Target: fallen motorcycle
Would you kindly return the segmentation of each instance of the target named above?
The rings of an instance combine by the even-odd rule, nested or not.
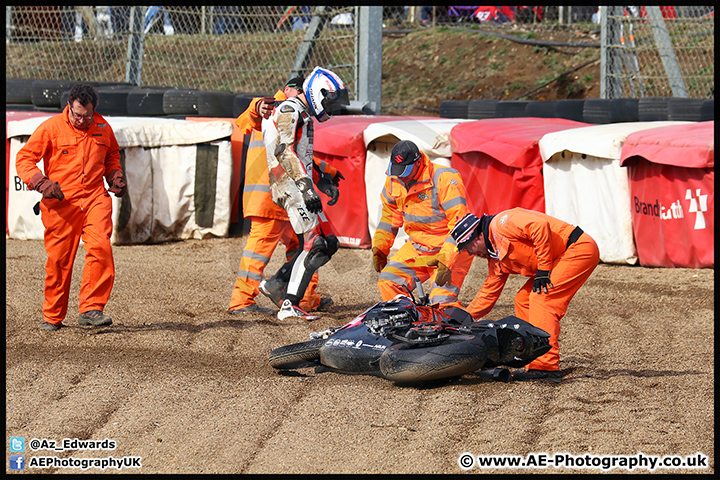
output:
[[[343,326],[311,334],[311,340],[276,348],[269,353],[269,365],[279,370],[299,368],[316,365],[337,372],[375,375],[399,383],[416,383],[458,376],[474,372],[481,376],[503,381],[510,380],[509,370],[497,368],[501,366],[520,368],[550,350],[548,333],[512,315],[497,321],[485,320],[475,322],[467,311],[456,307],[441,308],[436,304],[428,304],[427,296],[423,297],[420,286],[421,299],[418,303],[409,291],[409,296],[399,295],[391,300],[377,303]]]

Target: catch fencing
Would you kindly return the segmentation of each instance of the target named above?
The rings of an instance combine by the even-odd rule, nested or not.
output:
[[[705,6],[657,7],[602,7],[602,36],[601,97],[606,98],[636,98],[651,97],[714,98],[714,7]]]
[[[261,92],[272,93],[296,72],[308,73],[316,64],[331,69],[345,81],[351,93],[355,91],[356,71],[356,29],[357,7],[312,7],[246,6],[151,7],[120,6],[106,7],[72,6],[6,6],[6,78],[51,79],[81,81],[108,81],[127,82],[141,86],[160,86],[240,92]]]
[[[335,70],[347,84],[351,99],[358,99],[360,45],[359,7],[203,6],[192,7],[82,6],[6,6],[6,78],[82,81],[127,82],[137,85],[188,88],[210,91],[227,90],[234,92],[271,93],[293,75],[306,73],[316,64]],[[438,7],[383,7],[383,28],[428,28],[434,25],[479,26],[503,23],[557,25],[577,24],[579,28],[596,28],[602,32],[602,76],[601,97],[608,98],[676,97],[714,98],[714,6],[638,7],[570,7],[566,6],[488,7],[481,12],[474,7]]]

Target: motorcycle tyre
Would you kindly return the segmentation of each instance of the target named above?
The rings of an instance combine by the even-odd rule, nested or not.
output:
[[[312,362],[320,359],[320,349],[325,343],[326,339],[314,339],[309,341],[292,344],[277,348],[271,351],[269,355],[269,362],[272,367],[276,369],[289,369],[298,368],[304,366],[308,366],[306,362]]]
[[[411,348],[402,348],[403,344],[396,344],[386,350],[379,359],[379,366],[381,374],[386,379],[400,383],[416,383],[460,376],[476,371],[483,366],[487,358],[487,349],[479,338],[472,336],[465,340],[453,341],[429,347]]]

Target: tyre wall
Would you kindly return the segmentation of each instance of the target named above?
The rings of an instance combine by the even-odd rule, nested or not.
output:
[[[439,115],[443,118],[472,119],[527,117],[552,118],[563,118],[591,124],[600,124],[625,122],[668,121],[705,121],[714,120],[714,99],[663,97],[647,97],[638,99],[629,98],[609,99],[590,98],[586,99],[565,99],[554,101],[532,100],[528,101],[514,100],[479,99],[466,101],[448,100],[441,102]]]

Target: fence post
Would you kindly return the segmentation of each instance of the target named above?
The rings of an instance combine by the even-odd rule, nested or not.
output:
[[[12,28],[12,7],[10,6],[6,6],[6,44],[10,43],[12,32],[11,34]]]
[[[134,85],[140,86],[141,82],[142,64],[144,33],[143,23],[144,17],[144,7],[131,7],[130,16],[128,42],[126,70],[125,81]]]
[[[359,11],[357,51],[358,61],[356,73],[357,95],[359,102],[367,104],[374,114],[379,115],[381,110],[382,47],[382,6],[360,6]]]
[[[310,59],[313,51],[315,40],[321,33],[327,20],[325,13],[326,6],[316,6],[314,11],[305,36],[297,54],[290,78],[306,74],[305,70]]]
[[[601,70],[600,97],[604,99],[622,98],[622,82],[620,76],[622,72],[622,59],[614,47],[620,44],[620,33],[618,28],[616,19],[618,15],[622,15],[622,7],[608,6],[601,6]]]
[[[663,16],[659,6],[647,6],[646,8],[657,47],[674,97],[683,97],[687,99],[688,95],[681,72]]]

